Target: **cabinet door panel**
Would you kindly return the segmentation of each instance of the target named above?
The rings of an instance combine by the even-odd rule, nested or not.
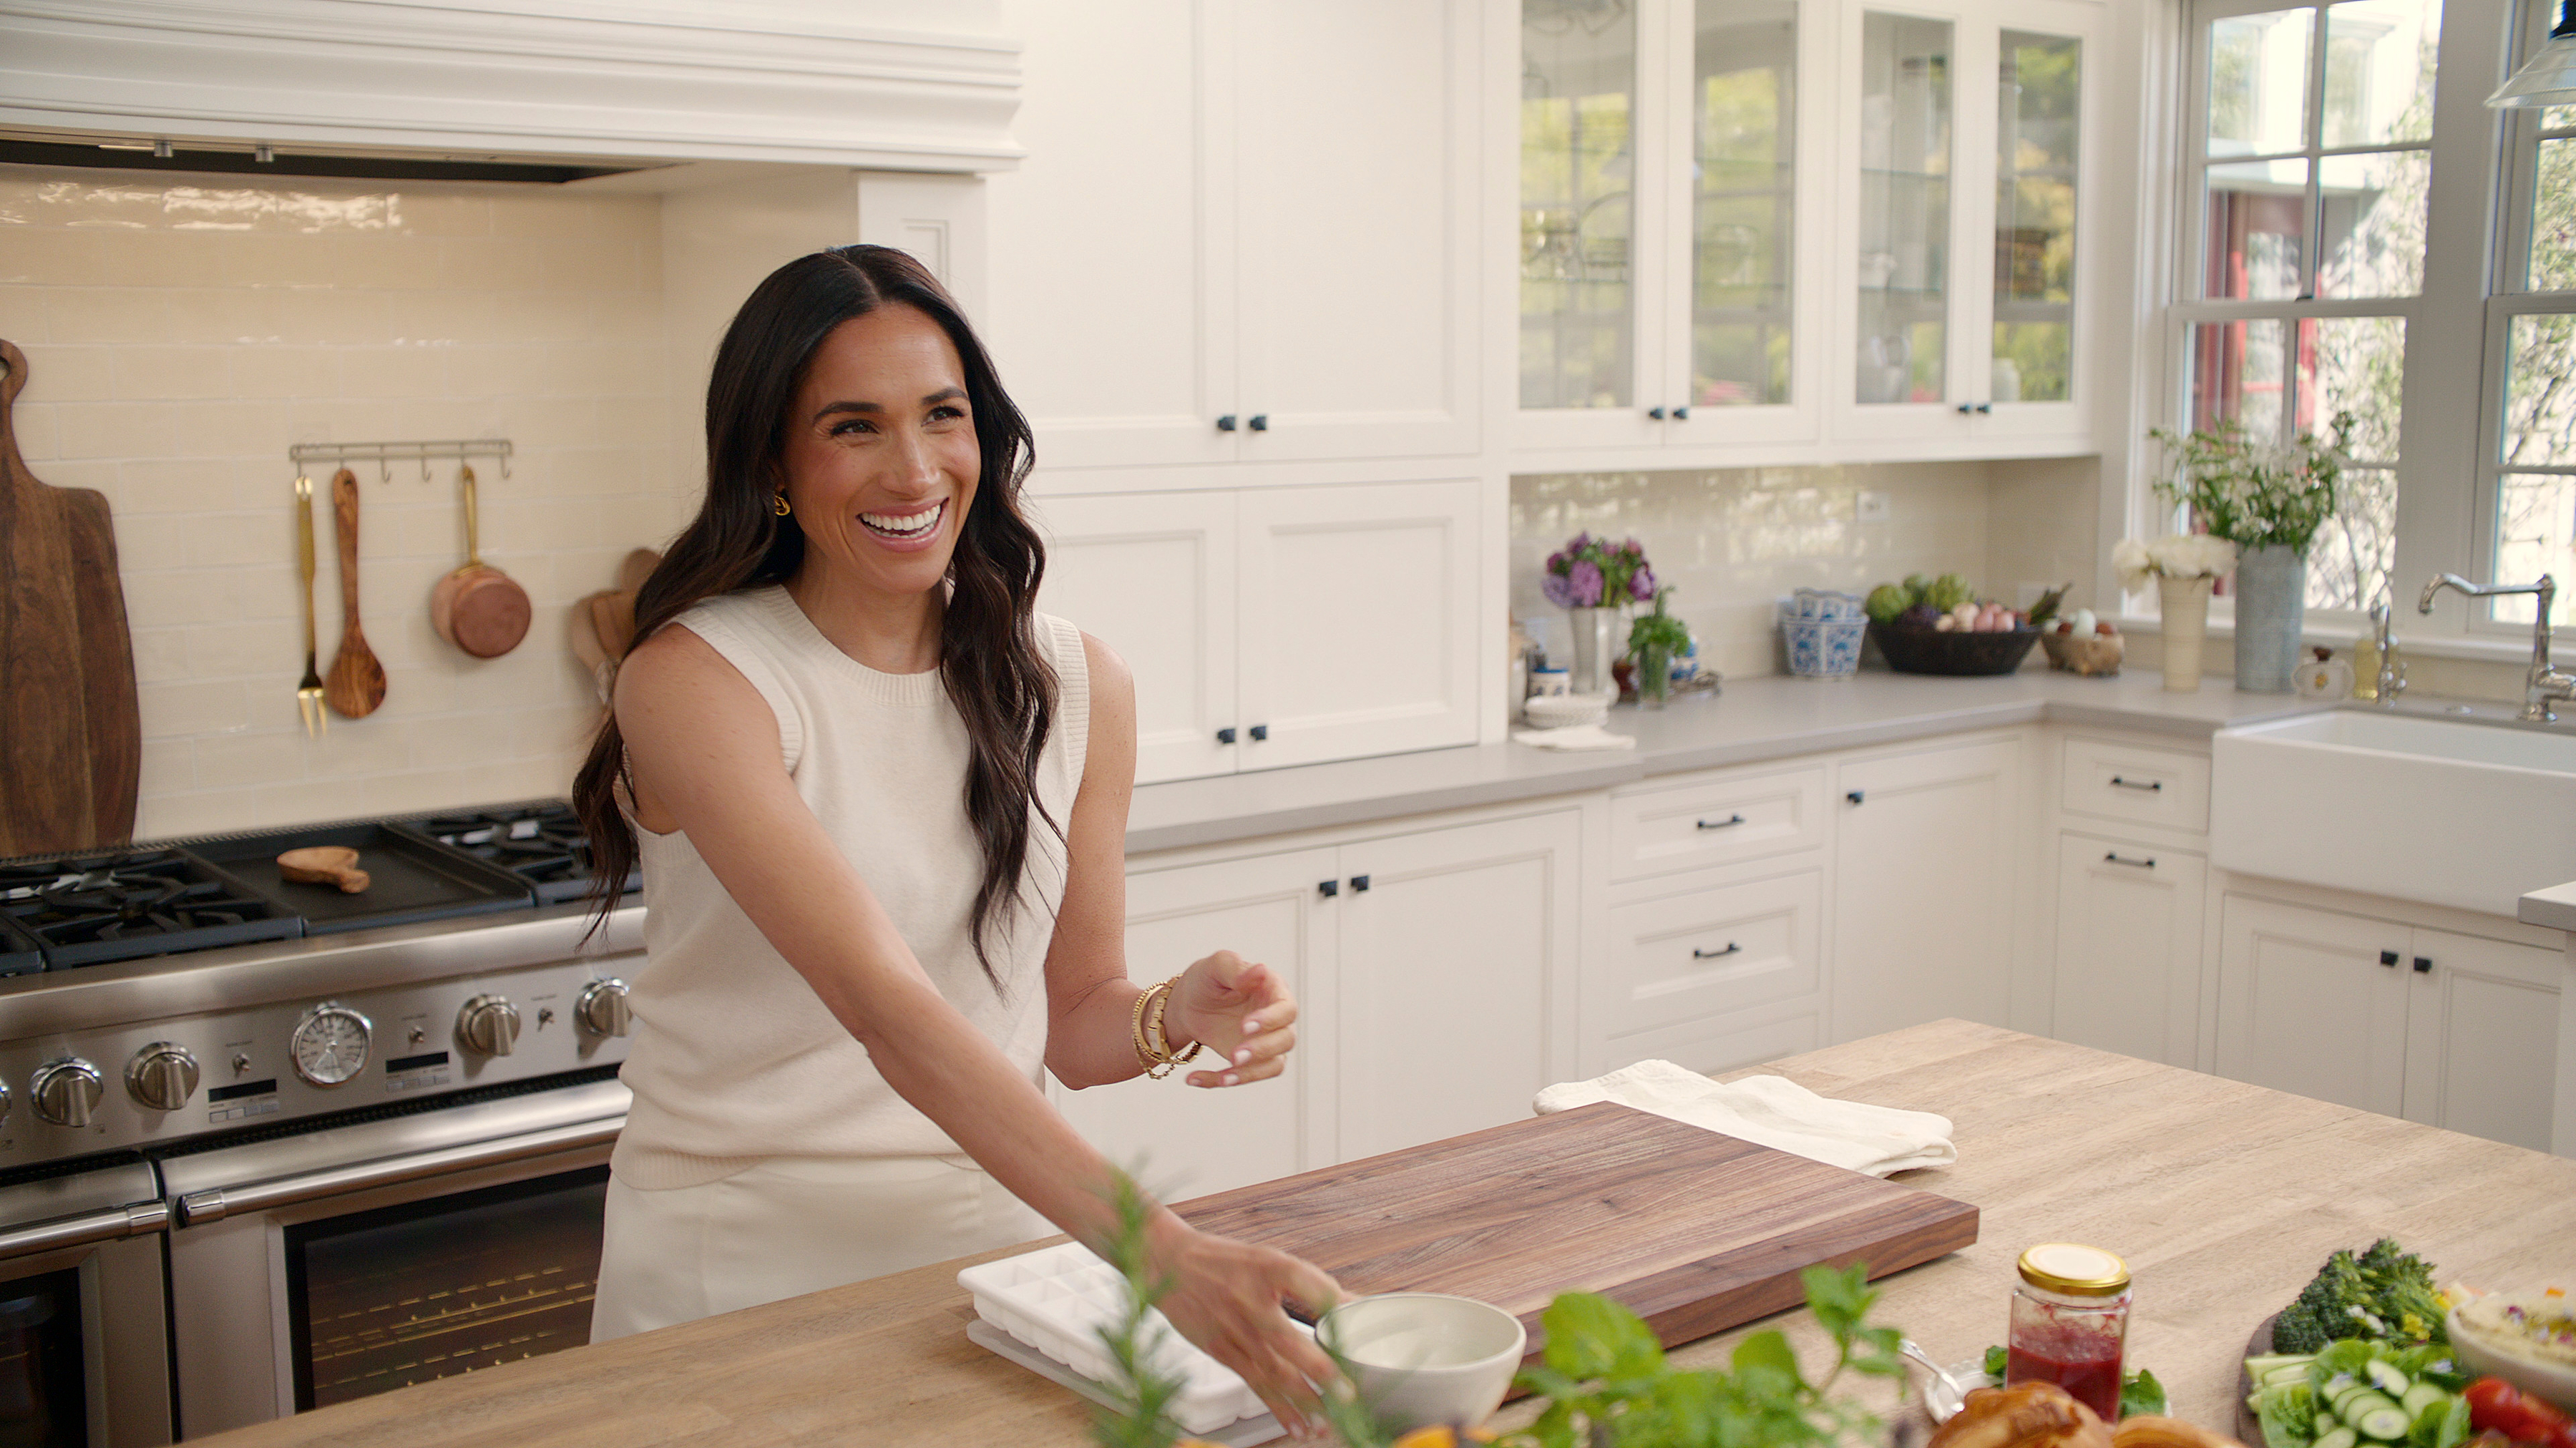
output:
[[[1387,5],[1381,0],[1272,0],[1244,6],[1238,151],[1244,266],[1240,411],[1268,418],[1267,429],[1242,434],[1243,459],[1403,456],[1469,452],[1475,444],[1476,249],[1472,244],[1474,177],[1465,146],[1476,22],[1473,0]]]
[[[1174,493],[1148,496],[1061,497],[1032,500],[1032,511],[1047,537],[1048,565],[1037,607],[1073,622],[1118,653],[1133,673],[1136,694],[1139,784],[1231,772],[1239,746],[1218,743],[1217,730],[1235,725],[1235,504],[1231,493]]]
[[[2057,1039],[2189,1068],[2196,1060],[2205,861],[2193,854],[2069,833],[2061,836],[2057,874],[2053,1033]]]
[[[2411,935],[2406,927],[2364,918],[2230,895],[2222,906],[2217,1072],[2225,1077],[2391,1115],[2403,1107],[2407,1045],[2407,989],[2404,968],[2381,963],[2383,951],[2404,955]]]
[[[1180,1077],[1207,1064],[1206,1057],[1161,1080],[1136,1079],[1056,1095],[1066,1117],[1113,1161],[1128,1167],[1143,1159],[1147,1186],[1169,1201],[1269,1180],[1327,1163],[1313,1150],[1311,1126],[1330,1102],[1331,1064],[1314,1049],[1319,1033],[1307,1028],[1281,1077],[1230,1089],[1192,1088]],[[1216,949],[1229,949],[1278,971],[1303,1002],[1310,982],[1331,963],[1334,916],[1315,886],[1335,869],[1334,851],[1306,850],[1242,861],[1137,874],[1128,879],[1127,957],[1131,979],[1159,982]]]
[[[2544,1152],[2551,1148],[2563,952],[2418,928],[2407,964],[2411,987],[2404,1112],[2411,1119]],[[2417,958],[2431,963],[2428,972],[2412,969]]]
[[[1476,736],[1475,643],[1477,488],[1471,481],[1266,490],[1241,496],[1241,715],[1247,728],[1241,768],[1271,768],[1473,742]],[[1250,740],[1251,726],[1264,727],[1266,739]]]
[[[1845,763],[1838,770],[1832,1027],[1834,1040],[1847,1040],[1951,1016],[2005,1025],[2010,983],[2010,910],[2016,861],[2025,839],[2018,811],[2018,742],[2002,741],[1948,747]]]
[[[1820,982],[1821,870],[1809,870],[1778,878],[1730,885],[1614,907],[1607,912],[1606,959],[1586,973],[1586,1027],[1619,1036],[1814,994]]]
[[[1521,1119],[1562,1059],[1551,1043],[1551,1024],[1572,1002],[1565,996],[1576,949],[1578,815],[1566,812],[1356,844],[1341,851],[1347,886],[1339,903],[1341,960],[1331,1021],[1340,1071],[1337,1159],[1357,1158]]]

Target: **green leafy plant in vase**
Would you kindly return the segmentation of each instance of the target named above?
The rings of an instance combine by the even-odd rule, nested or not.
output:
[[[1685,656],[1692,643],[1687,625],[1668,612],[1667,602],[1674,588],[1666,584],[1655,591],[1653,611],[1632,621],[1628,642],[1629,654],[1634,661],[1636,688],[1640,705],[1651,708],[1661,708],[1669,696],[1674,661]]]

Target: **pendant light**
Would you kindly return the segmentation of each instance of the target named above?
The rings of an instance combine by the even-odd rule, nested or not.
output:
[[[2561,14],[2546,43],[2485,102],[2492,108],[2535,108],[2576,103],[2576,0],[2561,0]]]

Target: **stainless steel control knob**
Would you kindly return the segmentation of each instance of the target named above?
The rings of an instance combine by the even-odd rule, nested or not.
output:
[[[460,1011],[456,1027],[458,1037],[470,1049],[486,1057],[506,1056],[512,1053],[520,1027],[520,1017],[515,1007],[503,996],[485,994],[471,998]]]
[[[35,1071],[29,1090],[38,1116],[46,1122],[62,1127],[81,1128],[88,1126],[103,1094],[103,1080],[95,1066],[80,1058],[63,1058],[44,1064]]]
[[[185,1105],[200,1083],[200,1069],[193,1055],[182,1046],[167,1041],[151,1043],[133,1057],[126,1070],[126,1083],[132,1096],[147,1109],[164,1112],[175,1111]]]
[[[631,1026],[630,987],[621,979],[612,977],[594,981],[584,987],[577,996],[576,1013],[583,1028],[592,1034],[603,1037],[622,1037],[628,1035]]]

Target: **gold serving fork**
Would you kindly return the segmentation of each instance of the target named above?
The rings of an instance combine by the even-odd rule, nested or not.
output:
[[[323,682],[317,668],[317,645],[313,590],[316,574],[316,548],[312,505],[313,483],[309,476],[299,475],[296,481],[298,517],[298,561],[303,594],[303,617],[306,661],[297,692],[299,713],[309,737],[327,730],[327,711],[324,704]]]

